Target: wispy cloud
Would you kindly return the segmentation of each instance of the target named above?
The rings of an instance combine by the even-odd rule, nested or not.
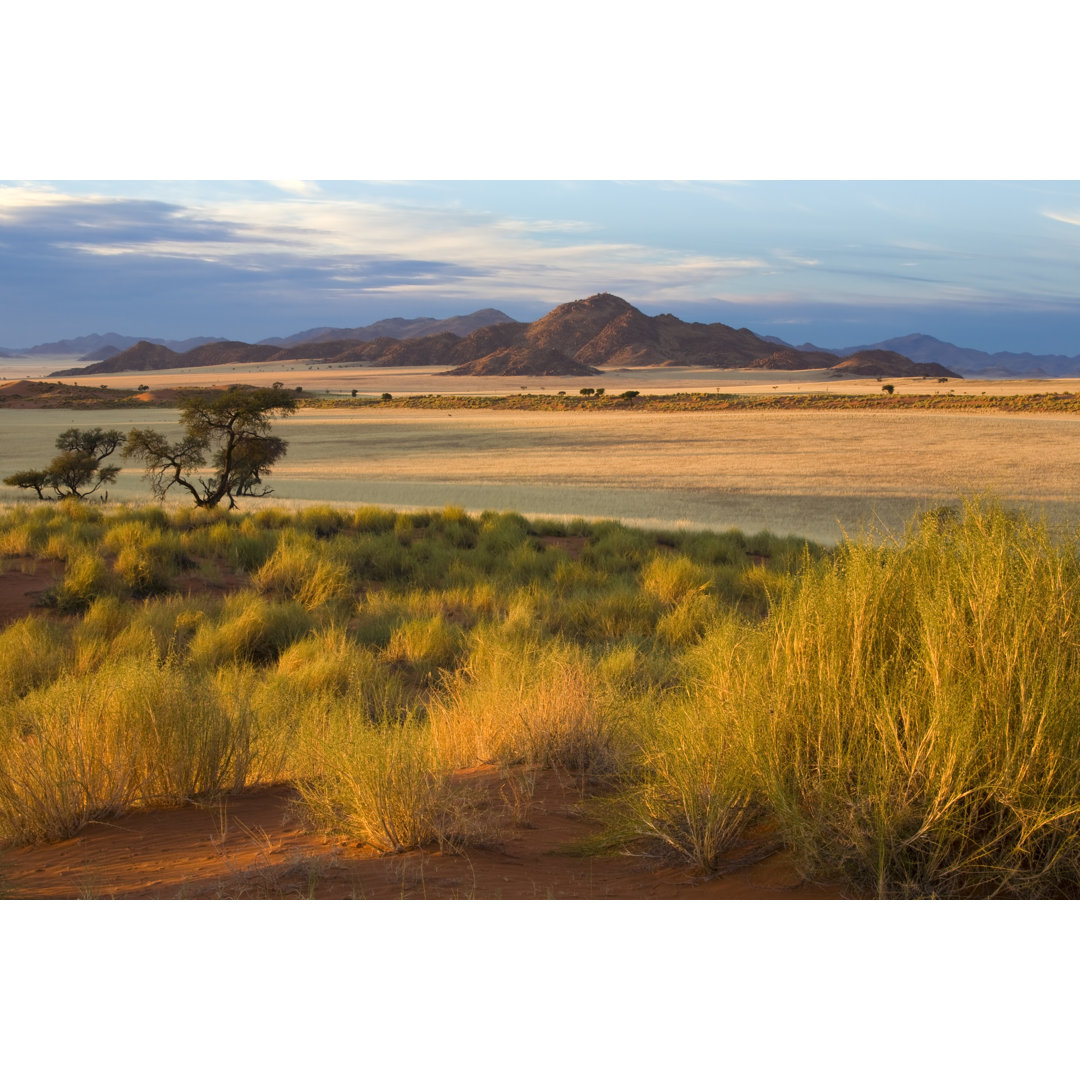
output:
[[[321,192],[318,185],[312,181],[298,180],[271,180],[267,182],[274,187],[286,193],[301,196],[316,196]]]
[[[1045,211],[1041,211],[1042,216],[1052,220],[1071,225],[1080,226],[1080,212],[1060,212],[1043,210]]]

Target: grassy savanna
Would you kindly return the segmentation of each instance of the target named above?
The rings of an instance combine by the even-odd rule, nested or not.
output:
[[[794,533],[832,544],[875,519],[897,530],[922,507],[955,500],[959,493],[990,490],[1007,504],[1063,522],[1075,518],[1075,477],[1080,474],[1079,418],[1071,414],[829,411],[678,413],[589,410],[567,413],[365,408],[352,411],[306,409],[274,424],[290,446],[269,481],[277,496],[285,500],[417,507],[459,504],[475,512],[487,508],[545,515],[611,517],[647,526]],[[179,431],[175,410],[63,411],[6,412],[0,435],[0,453],[8,470],[38,467],[53,456],[55,438],[69,426],[155,427],[174,439]],[[146,498],[150,492],[136,465],[124,465],[110,499]]]
[[[1075,896],[1080,885],[1080,630],[1076,539],[985,503],[924,515],[901,536],[850,541],[830,551],[774,535],[636,530],[614,522],[529,520],[517,514],[312,507],[298,513],[104,508],[72,503],[10,509],[0,520],[2,557],[64,563],[49,608],[7,626],[0,644],[0,832],[9,844],[50,840],[136,807],[210,800],[260,783],[292,783],[313,824],[385,853],[435,844],[455,851],[490,840],[489,807],[459,776],[475,766],[558,771],[577,778],[600,826],[591,851],[637,851],[715,872],[750,851],[785,846],[807,875],[844,881],[855,894],[888,897]],[[242,581],[221,595],[175,592],[180,580]]]

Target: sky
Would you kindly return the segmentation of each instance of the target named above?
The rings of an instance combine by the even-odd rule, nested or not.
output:
[[[215,336],[251,341],[320,326],[354,327],[388,317],[447,316],[493,306],[520,320],[535,319],[560,303],[601,292],[617,293],[650,315],[668,311],[684,319],[743,326],[790,341],[836,347],[869,343],[916,332],[986,351],[1080,354],[1080,181],[555,181],[0,181],[0,347],[11,348],[104,331],[165,338]]]

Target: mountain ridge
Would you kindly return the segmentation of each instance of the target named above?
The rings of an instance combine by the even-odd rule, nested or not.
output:
[[[449,331],[408,339],[381,336],[371,341],[306,342],[286,349],[267,344],[216,341],[181,355],[147,341],[90,367],[54,372],[51,376],[88,375],[137,370],[312,359],[332,364],[375,367],[445,366],[447,375],[595,375],[601,367],[681,366],[726,369],[757,367],[780,369],[837,368],[840,372],[888,376],[960,377],[937,363],[922,364],[890,350],[865,350],[845,358],[830,352],[780,348],[746,328],[736,329],[721,323],[686,322],[669,313],[649,317],[625,300],[607,292],[561,304],[533,323],[504,321],[486,324],[461,337]]]
[[[467,315],[443,318],[423,317],[408,319],[397,317],[384,319],[365,326],[349,328],[317,327],[285,337],[271,337],[260,340],[257,344],[276,345],[283,347],[328,341],[370,341],[385,337],[406,340],[448,332],[462,338],[482,326],[518,321],[496,308],[484,308]]]
[[[800,351],[827,351],[843,357],[870,350],[891,350],[902,354],[917,362],[946,364],[961,373],[985,375],[989,377],[1056,377],[1080,375],[1080,355],[1071,357],[1059,354],[1038,354],[1003,351],[991,353],[976,349],[958,346],[926,334],[914,333],[867,345],[849,346],[825,350],[809,342],[794,346],[773,336],[766,339]]]

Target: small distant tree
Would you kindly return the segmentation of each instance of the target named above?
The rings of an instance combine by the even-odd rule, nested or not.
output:
[[[120,467],[101,464],[125,439],[120,430],[86,429],[70,428],[61,433],[54,444],[60,452],[45,469],[20,471],[3,479],[5,485],[36,491],[40,500],[76,498],[83,499],[109,484],[115,483]],[[44,494],[47,489],[53,491],[53,495]]]
[[[595,396],[599,397],[605,394],[605,388],[595,388]]]
[[[884,384],[881,388],[883,392],[885,392],[889,395],[894,394],[895,390],[895,386],[892,384]]]
[[[625,399],[628,403],[632,405],[636,397],[639,396],[640,392],[635,390],[626,390],[619,395],[620,398]]]
[[[949,381],[947,377],[939,377],[937,381],[940,383],[946,383]]]
[[[282,381],[275,381],[272,385],[272,389],[278,390],[283,389],[284,385]]]
[[[579,390],[579,394],[586,397],[592,396],[595,392],[594,388],[586,387]]]
[[[383,392],[381,395],[381,400],[388,401],[392,400],[392,394],[388,392]]]
[[[155,494],[162,499],[172,487],[179,487],[191,494],[197,506],[213,508],[225,499],[231,509],[238,497],[264,497],[273,493],[264,483],[274,464],[286,454],[287,442],[270,434],[270,417],[295,413],[297,406],[292,394],[282,389],[234,389],[213,398],[194,396],[181,400],[181,419],[186,434],[173,444],[162,433],[148,429],[133,429],[128,435],[122,454],[142,462]],[[210,477],[199,477],[194,474],[209,465]]]
[[[357,395],[357,388],[352,388],[351,391],[351,395],[354,399]]]

